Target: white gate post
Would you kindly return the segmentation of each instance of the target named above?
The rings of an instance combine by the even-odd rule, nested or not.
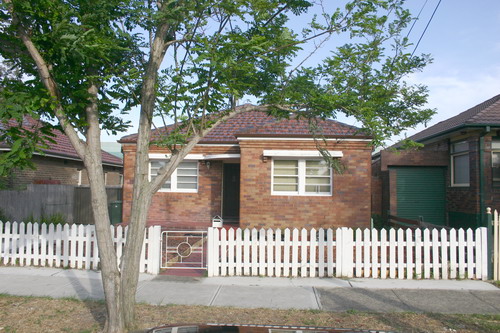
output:
[[[148,273],[157,275],[160,271],[161,257],[162,257],[161,250],[161,226],[154,226],[149,228],[149,232],[150,232],[149,236],[148,253]]]
[[[214,234],[214,228],[210,227],[208,229],[207,238],[208,236],[207,243],[207,273],[208,277],[213,277],[214,275],[214,252],[213,254],[214,248],[214,244],[213,246],[214,241],[214,237],[213,232]]]

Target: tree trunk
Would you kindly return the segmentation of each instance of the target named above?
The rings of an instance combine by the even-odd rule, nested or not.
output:
[[[95,219],[96,235],[98,244],[101,270],[101,274],[108,314],[105,327],[105,331],[109,333],[120,333],[125,331],[125,323],[123,313],[122,304],[120,301],[120,272],[117,263],[117,258],[112,237],[112,235],[107,204],[107,196],[105,182],[105,178],[102,165],[102,158],[100,138],[100,128],[97,101],[98,88],[95,83],[91,83],[88,90],[90,95],[89,102],[85,110],[87,117],[88,126],[86,135],[87,141],[85,156],[82,158],[87,169],[91,193],[91,201],[93,212]]]

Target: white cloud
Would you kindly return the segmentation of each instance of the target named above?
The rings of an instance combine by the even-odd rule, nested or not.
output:
[[[427,126],[431,126],[439,122],[454,116],[500,93],[500,67],[495,67],[491,71],[477,74],[471,77],[465,77],[460,70],[444,75],[432,75],[421,73],[411,78],[411,83],[418,83],[427,85],[429,89],[428,107],[436,109],[437,112]],[[408,130],[406,134],[410,136],[424,129],[425,125],[421,125],[414,129]]]

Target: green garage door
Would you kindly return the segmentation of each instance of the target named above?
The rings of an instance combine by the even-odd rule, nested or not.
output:
[[[422,217],[424,222],[440,225],[446,225],[445,198],[446,198],[445,175],[445,168],[437,167],[396,167],[397,177],[397,216],[399,217],[417,220]]]

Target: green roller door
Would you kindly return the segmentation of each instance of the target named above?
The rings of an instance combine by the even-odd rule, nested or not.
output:
[[[445,168],[435,167],[396,167],[397,177],[397,216],[399,217],[417,220],[421,217],[426,222],[439,225],[445,225],[446,221],[445,202],[446,198],[445,175]]]

